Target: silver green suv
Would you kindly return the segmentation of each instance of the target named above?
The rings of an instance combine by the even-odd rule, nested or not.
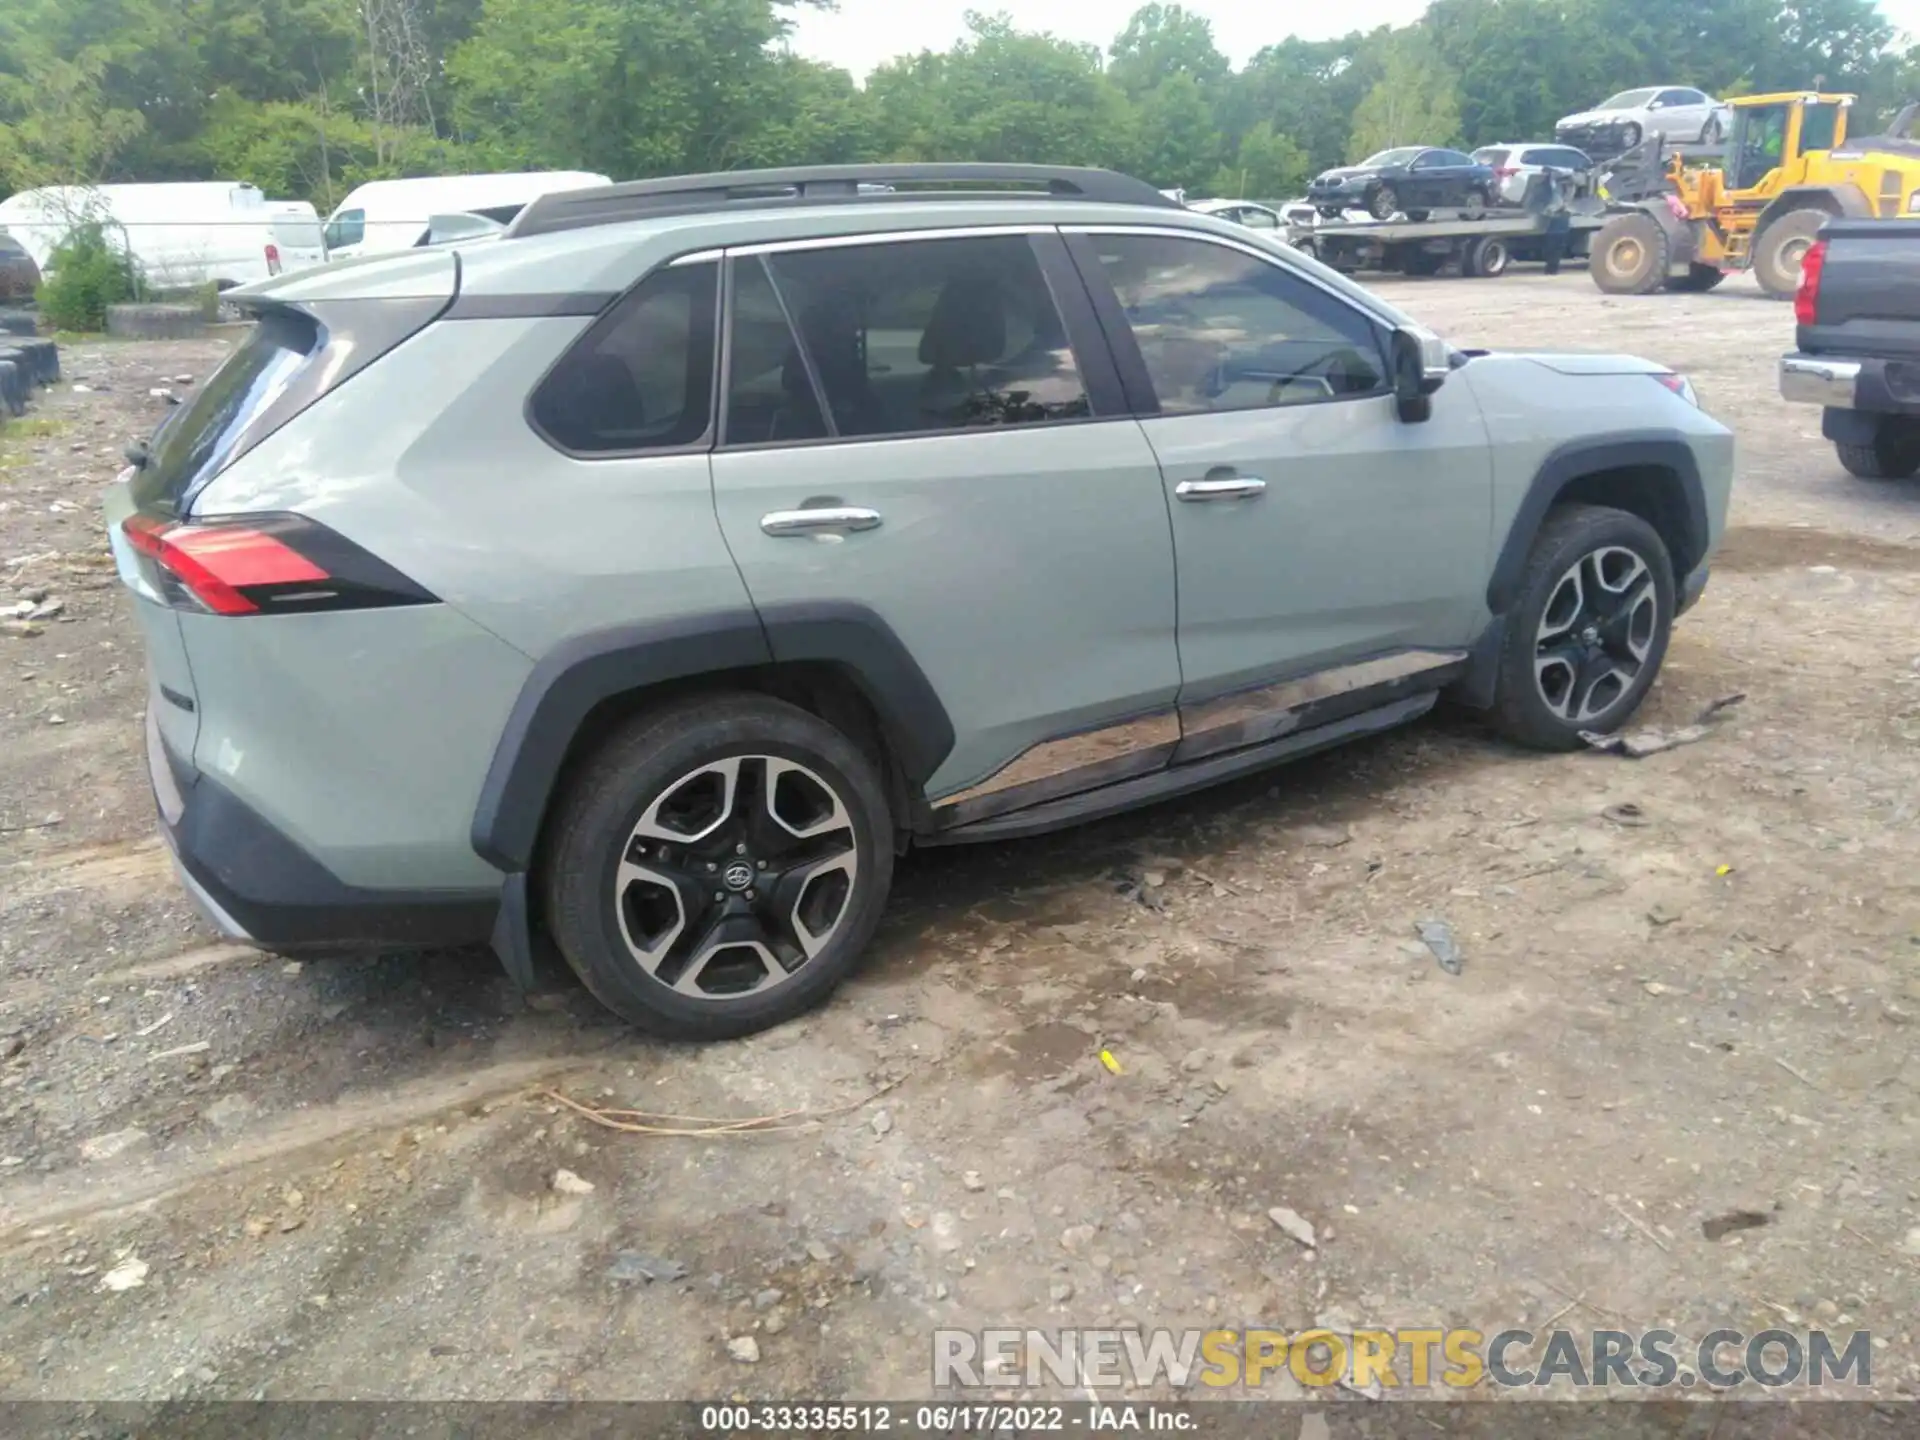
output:
[[[713,1038],[763,1029],[822,1000],[868,945],[903,849],[1029,835],[1160,800],[1414,719],[1450,694],[1526,746],[1565,750],[1631,716],[1659,671],[1674,619],[1700,595],[1728,504],[1734,447],[1679,376],[1634,357],[1456,351],[1350,281],[1274,241],[1108,172],[1015,166],[893,166],[759,172],[638,182],[538,199],[499,237],[332,266],[234,292],[259,322],[228,363],[142,447],[107,499],[108,531],[148,643],[151,782],[183,883],[226,934],[268,948],[489,941],[519,980],[549,940],[606,1005],[655,1032]]]

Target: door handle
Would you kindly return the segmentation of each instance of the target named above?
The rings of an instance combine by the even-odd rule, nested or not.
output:
[[[871,530],[882,525],[882,516],[875,510],[859,507],[821,507],[808,509],[770,512],[761,518],[760,527],[767,536],[778,537]]]
[[[1237,475],[1231,477],[1179,482],[1175,489],[1176,497],[1183,502],[1194,503],[1222,500],[1234,500],[1258,497],[1266,490],[1266,481],[1256,477]]]

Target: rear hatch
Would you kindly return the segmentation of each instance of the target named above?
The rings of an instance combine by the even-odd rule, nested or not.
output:
[[[300,214],[276,215],[270,222],[271,243],[274,248],[269,257],[270,273],[291,274],[323,264],[327,258],[323,228],[317,217]],[[273,262],[277,258],[279,268],[273,272]]]
[[[179,617],[181,610],[202,610],[190,588],[135,546],[127,525],[152,533],[191,523],[194,500],[214,477],[311,404],[423,328],[450,304],[457,290],[457,262],[449,252],[374,263],[358,269],[358,283],[325,269],[228,292],[253,308],[259,319],[243,342],[182,408],[172,410],[106,494],[104,516],[119,576],[129,592],[146,643],[151,689],[148,724],[177,762],[179,783],[188,783],[187,764],[197,736],[198,696]],[[168,778],[156,764],[155,785],[165,812]]]

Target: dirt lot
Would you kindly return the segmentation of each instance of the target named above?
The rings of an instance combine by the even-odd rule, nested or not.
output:
[[[144,675],[98,526],[98,492],[163,407],[149,389],[208,374],[224,342],[74,347],[65,386],[0,438],[0,605],[46,593],[61,613],[0,636],[0,1377],[4,1398],[319,1397],[494,1399],[928,1395],[934,1326],[1443,1325],[1872,1330],[1874,1391],[1891,1398],[1920,1384],[1920,1064],[1913,1052],[1920,993],[1920,487],[1852,481],[1818,437],[1818,413],[1777,403],[1772,378],[1792,317],[1741,282],[1710,296],[1608,301],[1581,275],[1515,274],[1498,282],[1391,282],[1380,287],[1462,344],[1637,350],[1681,367],[1743,442],[1732,531],[1704,603],[1683,623],[1645,721],[1680,726],[1720,696],[1748,696],[1704,743],[1644,760],[1528,757],[1446,719],[1164,809],[1043,841],[910,858],[874,959],[826,1011],[755,1041],[692,1050],[636,1041],[565,984],[522,1001],[484,952],[292,963],[217,944],[176,892],[155,839],[139,741]],[[544,1097],[546,1086],[598,1104],[716,1118],[810,1113],[777,1134],[669,1137],[602,1130]],[[1416,941],[1416,921],[1449,921],[1466,956],[1456,977]],[[1319,1227],[1309,1251],[1267,1217],[1284,1205]],[[1709,1241],[1702,1223],[1740,1210],[1767,1223]]]

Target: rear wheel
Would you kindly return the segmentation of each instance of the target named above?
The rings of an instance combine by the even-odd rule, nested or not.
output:
[[[1490,190],[1480,187],[1476,187],[1468,193],[1465,203],[1462,208],[1462,215],[1469,220],[1477,220],[1483,217],[1493,202]]]
[[[1724,137],[1723,129],[1719,116],[1711,116],[1703,129],[1700,139],[1701,145],[1711,145],[1718,144]]]
[[[878,922],[890,882],[894,852],[889,811],[876,767],[845,735],[807,711],[771,698],[745,694],[696,698],[640,717],[612,737],[580,769],[553,819],[542,867],[547,925],[567,962],[597,999],[639,1027],[672,1038],[719,1039],[749,1034],[786,1021],[823,1000],[856,963]]]
[[[1610,294],[1647,295],[1664,285],[1668,272],[1671,243],[1664,227],[1646,211],[1635,211],[1616,216],[1604,225],[1594,246],[1590,270],[1599,288]]]
[[[1506,241],[1499,236],[1482,236],[1469,243],[1462,257],[1462,274],[1472,278],[1497,278],[1506,272],[1511,262],[1511,250]]]
[[[1705,292],[1714,289],[1726,278],[1725,272],[1716,266],[1693,263],[1686,275],[1670,277],[1666,283],[1669,290],[1683,292]]]
[[[1753,269],[1762,289],[1773,299],[1792,299],[1797,292],[1805,259],[1822,227],[1832,216],[1826,210],[1806,208],[1792,211],[1773,222],[1756,238],[1753,248]]]
[[[1846,471],[1859,478],[1876,480],[1907,479],[1920,472],[1920,421],[1900,416],[1882,416],[1877,418],[1874,436],[1869,444],[1840,443],[1835,446],[1840,460]]]
[[[1391,219],[1400,212],[1400,202],[1396,190],[1390,185],[1383,184],[1376,187],[1368,197],[1367,202],[1368,213],[1378,220],[1385,221]]]
[[[1631,719],[1657,675],[1666,651],[1676,604],[1671,557],[1656,531],[1637,515],[1606,507],[1568,504],[1550,513],[1533,546],[1503,646],[1493,722],[1505,736],[1531,748],[1555,751],[1578,750],[1583,732],[1611,733]]]

